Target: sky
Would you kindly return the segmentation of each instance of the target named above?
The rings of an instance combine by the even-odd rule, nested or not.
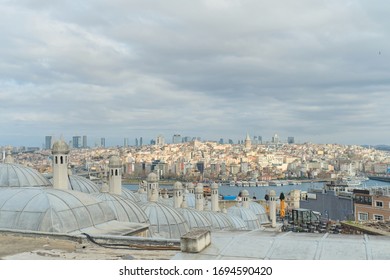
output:
[[[246,137],[261,136],[266,142],[276,133],[283,142],[291,135],[298,142],[353,144],[390,144],[390,32],[389,1],[296,0],[292,1],[236,0],[177,0],[155,1],[144,0],[80,1],[23,0],[14,1],[0,0],[0,145],[42,146],[46,135],[70,140],[75,135],[87,135],[90,146],[101,137],[106,137],[106,145],[122,145],[125,137],[133,144],[135,138],[143,137],[144,143],[162,134],[169,143],[174,133],[209,140],[230,139],[237,141]]]

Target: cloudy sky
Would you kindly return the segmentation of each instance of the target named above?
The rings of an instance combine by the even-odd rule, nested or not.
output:
[[[390,32],[389,1],[296,0],[292,1],[234,0],[204,0],[194,1],[178,0],[156,1],[141,0],[83,1],[20,0],[16,1],[0,0],[0,145],[42,146],[45,134],[70,140],[73,135],[87,135],[90,146],[100,137],[105,137],[107,145],[121,145],[125,136],[132,142],[141,135],[146,142],[160,134],[170,143],[173,133],[213,140],[226,139],[244,139],[246,134],[260,136],[267,142],[276,132],[283,141],[290,135],[298,142],[357,144],[390,144]]]

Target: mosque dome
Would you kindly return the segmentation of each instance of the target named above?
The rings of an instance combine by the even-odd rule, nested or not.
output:
[[[113,211],[118,220],[118,221],[138,223],[148,223],[148,218],[143,210],[135,202],[118,195],[107,193],[96,193],[91,195],[102,201],[105,201],[108,205]]]
[[[202,214],[211,222],[213,231],[214,230],[232,230],[233,228],[233,226],[231,222],[225,213],[209,211],[202,211]]]
[[[170,239],[180,239],[180,237],[189,232],[189,227],[186,221],[182,215],[175,209],[169,206],[156,202],[147,202],[149,203],[142,204],[141,207],[144,211],[149,219],[149,228],[152,233],[153,237],[158,237]]]
[[[92,181],[84,177],[76,175],[70,175],[68,176],[69,180],[69,189],[85,193],[98,193],[101,191],[100,190],[99,186]]]
[[[240,217],[246,224],[249,230],[259,229],[261,227],[258,219],[256,215],[250,209],[240,206],[232,206],[227,209],[228,214],[230,215],[234,215]]]
[[[114,155],[110,157],[108,166],[111,168],[121,168],[122,166],[122,162],[120,158],[119,157],[119,156]]]
[[[211,223],[201,212],[191,208],[177,208],[178,212],[181,213],[189,226],[190,229],[205,229],[210,230],[212,229],[212,225]]]
[[[17,164],[11,163],[0,164],[0,187],[52,187],[52,185],[48,179],[46,178],[36,170],[32,168]]]
[[[90,195],[79,192],[49,188],[25,187],[27,188],[0,188],[0,228],[19,230],[24,230],[55,233],[70,233],[93,227],[95,228],[111,221],[115,221],[116,218],[114,213],[107,204],[94,198]]]
[[[156,173],[152,172],[148,174],[147,178],[147,182],[156,182],[158,181],[158,177]]]
[[[132,191],[123,187],[122,188],[121,196],[132,201],[137,203],[141,202],[140,194]]]
[[[256,202],[252,201],[250,202],[249,203],[249,208],[257,217],[261,225],[262,224],[269,223],[268,215],[267,215],[266,211],[262,205]]]
[[[59,140],[55,141],[52,147],[52,154],[68,154],[70,150],[68,144],[63,140]]]
[[[248,230],[248,228],[244,220],[241,218],[237,216],[233,215],[227,215],[227,216],[231,223],[233,227],[233,229],[240,230]]]

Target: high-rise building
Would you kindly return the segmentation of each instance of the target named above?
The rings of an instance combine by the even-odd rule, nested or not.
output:
[[[143,144],[143,139],[144,138],[140,137],[139,142],[139,146],[142,146]]]
[[[277,134],[275,133],[273,137],[272,138],[272,143],[279,143],[279,138]]]
[[[138,147],[139,143],[138,138],[135,138],[135,146]]]
[[[173,144],[177,144],[182,142],[182,138],[180,134],[174,134],[172,138],[172,142]]]
[[[124,147],[128,147],[128,143],[129,139],[128,138],[124,138]]]
[[[157,145],[161,146],[165,144],[165,140],[163,136],[162,135],[158,135],[160,136],[157,136],[156,141],[156,145]]]
[[[103,136],[100,140],[100,146],[104,148],[105,148],[106,144],[105,142],[105,138]]]
[[[72,147],[75,148],[80,148],[81,146],[81,136],[73,136],[72,141]]]
[[[261,144],[262,144],[262,136],[258,136],[258,143]]]
[[[87,137],[85,134],[83,137],[83,142],[82,146],[83,148],[87,148],[88,146],[87,141]]]
[[[50,148],[51,150],[52,142],[52,136],[45,136],[45,149],[49,150]]]
[[[291,137],[291,136],[287,138],[287,143],[290,144],[294,144],[295,142],[294,137]]]

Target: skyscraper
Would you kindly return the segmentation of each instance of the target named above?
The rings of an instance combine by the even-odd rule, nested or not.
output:
[[[100,139],[100,143],[101,147],[105,148],[106,144],[105,143],[105,138],[103,137]]]
[[[291,137],[291,136],[287,138],[287,143],[290,144],[294,144],[295,142],[294,137]]]
[[[45,149],[49,150],[50,148],[51,150],[52,142],[52,136],[45,136]]]
[[[124,138],[124,147],[128,147],[128,143],[129,139],[128,138]]]
[[[172,142],[173,144],[177,144],[182,142],[182,138],[180,134],[174,134],[172,138]]]
[[[80,148],[81,146],[80,147],[81,143],[81,136],[73,136],[72,145],[73,148]]]
[[[88,146],[87,141],[87,136],[84,135],[83,138],[83,143],[82,147],[85,148],[89,147]]]

